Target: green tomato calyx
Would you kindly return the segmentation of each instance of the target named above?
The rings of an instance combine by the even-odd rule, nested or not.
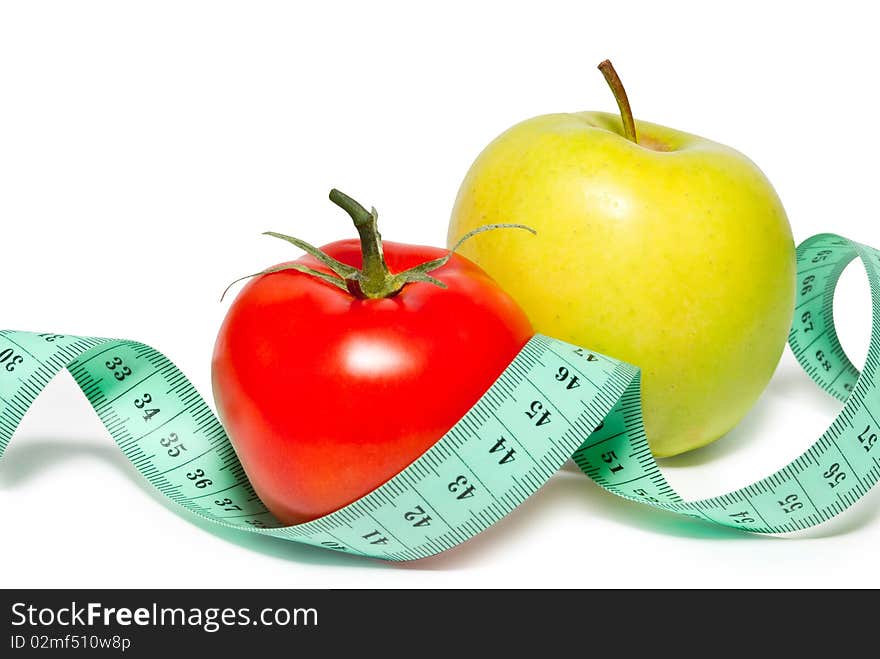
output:
[[[349,214],[359,234],[363,261],[360,269],[341,262],[318,248],[296,237],[270,231],[263,234],[287,241],[311,255],[329,269],[332,273],[323,272],[300,263],[290,263],[270,268],[235,280],[222,292],[221,301],[234,284],[252,277],[288,270],[292,270],[308,274],[362,299],[379,299],[392,297],[401,291],[407,284],[420,282],[429,283],[442,288],[447,288],[445,283],[429,274],[447,263],[460,245],[475,235],[488,231],[503,228],[519,228],[536,235],[535,230],[525,225],[500,223],[480,226],[464,235],[446,255],[397,273],[390,272],[384,257],[382,239],[378,229],[378,213],[374,207],[369,211],[352,198],[336,189],[331,189],[329,196],[330,200]]]

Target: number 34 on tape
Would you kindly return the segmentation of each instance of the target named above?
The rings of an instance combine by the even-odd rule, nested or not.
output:
[[[146,479],[172,501],[217,524],[349,553],[391,560],[410,560],[429,556],[459,544],[496,522],[543,485],[570,457],[596,483],[621,497],[714,523],[755,532],[789,532],[819,524],[846,509],[867,492],[880,478],[880,404],[876,372],[880,357],[880,251],[831,234],[819,234],[798,247],[798,294],[789,342],[800,364],[818,385],[845,404],[833,423],[809,449],[779,471],[740,490],[700,501],[685,501],[668,485],[649,450],[642,421],[639,370],[630,364],[541,335],[534,336],[486,393],[452,429],[414,463],[373,492],[339,510],[308,523],[283,527],[268,511],[253,490],[220,422],[186,377],[159,351],[134,341],[0,330],[0,457],[30,404],[58,371],[67,368],[122,451]],[[861,375],[842,350],[832,320],[834,288],[845,266],[858,256],[865,267],[874,304],[870,348]]]

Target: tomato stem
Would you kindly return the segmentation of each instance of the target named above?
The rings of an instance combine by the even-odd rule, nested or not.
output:
[[[378,213],[374,207],[369,212],[360,204],[349,196],[334,188],[329,193],[330,200],[350,215],[359,234],[363,261],[362,268],[358,275],[348,279],[350,289],[353,294],[372,299],[390,297],[398,293],[406,282],[401,280],[390,273],[384,258],[381,236],[378,230]]]

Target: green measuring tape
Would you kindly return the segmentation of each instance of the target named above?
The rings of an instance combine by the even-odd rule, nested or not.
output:
[[[715,523],[756,532],[788,532],[816,525],[838,514],[864,495],[880,477],[880,401],[875,380],[880,348],[880,252],[830,233],[810,238],[798,247],[798,294],[789,342],[798,360],[815,383],[845,403],[838,416],[817,442],[783,469],[743,489],[709,499],[686,503],[666,482],[649,449],[642,422],[638,367],[541,335],[535,335],[472,409],[439,441],[410,466],[376,490],[336,512],[307,523],[284,527],[269,513],[252,488],[220,422],[189,381],[162,353],[136,341],[0,330],[0,457],[29,406],[55,374],[67,367],[123,453],[160,492],[192,512],[218,524],[354,554],[393,560],[411,560],[438,553],[462,542],[499,520],[545,483],[570,456],[597,484],[622,497]],[[864,262],[874,303],[870,346],[862,376],[843,353],[832,320],[834,288],[845,266],[857,256]]]

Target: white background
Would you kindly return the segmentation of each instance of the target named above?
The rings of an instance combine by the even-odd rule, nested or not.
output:
[[[135,338],[161,348],[208,397],[212,343],[226,307],[217,297],[229,280],[293,256],[290,246],[258,235],[268,229],[297,234],[318,245],[353,233],[345,218],[325,198],[332,185],[381,210],[383,234],[390,239],[443,245],[451,203],[466,169],[483,145],[509,125],[538,113],[616,108],[595,64],[610,56],[624,79],[637,116],[728,143],[753,158],[774,183],[788,211],[797,241],[828,229],[880,247],[875,154],[879,152],[876,24],[863,3],[669,2],[435,3],[295,3],[153,2],[3,3],[0,18],[0,327]],[[618,500],[567,468],[503,522],[446,555],[406,565],[390,565],[216,529],[170,506],[128,464],[66,375],[53,383],[29,413],[0,464],[0,586],[444,587],[449,586],[880,586],[880,490],[831,523],[791,538],[760,537],[716,529]],[[686,497],[717,494],[765,475],[786,463],[815,440],[840,407],[810,383],[787,352],[764,397],[738,428],[709,448],[662,463],[671,481]],[[857,363],[863,359],[869,328],[867,288],[858,270],[847,271],[836,311],[843,342]]]

